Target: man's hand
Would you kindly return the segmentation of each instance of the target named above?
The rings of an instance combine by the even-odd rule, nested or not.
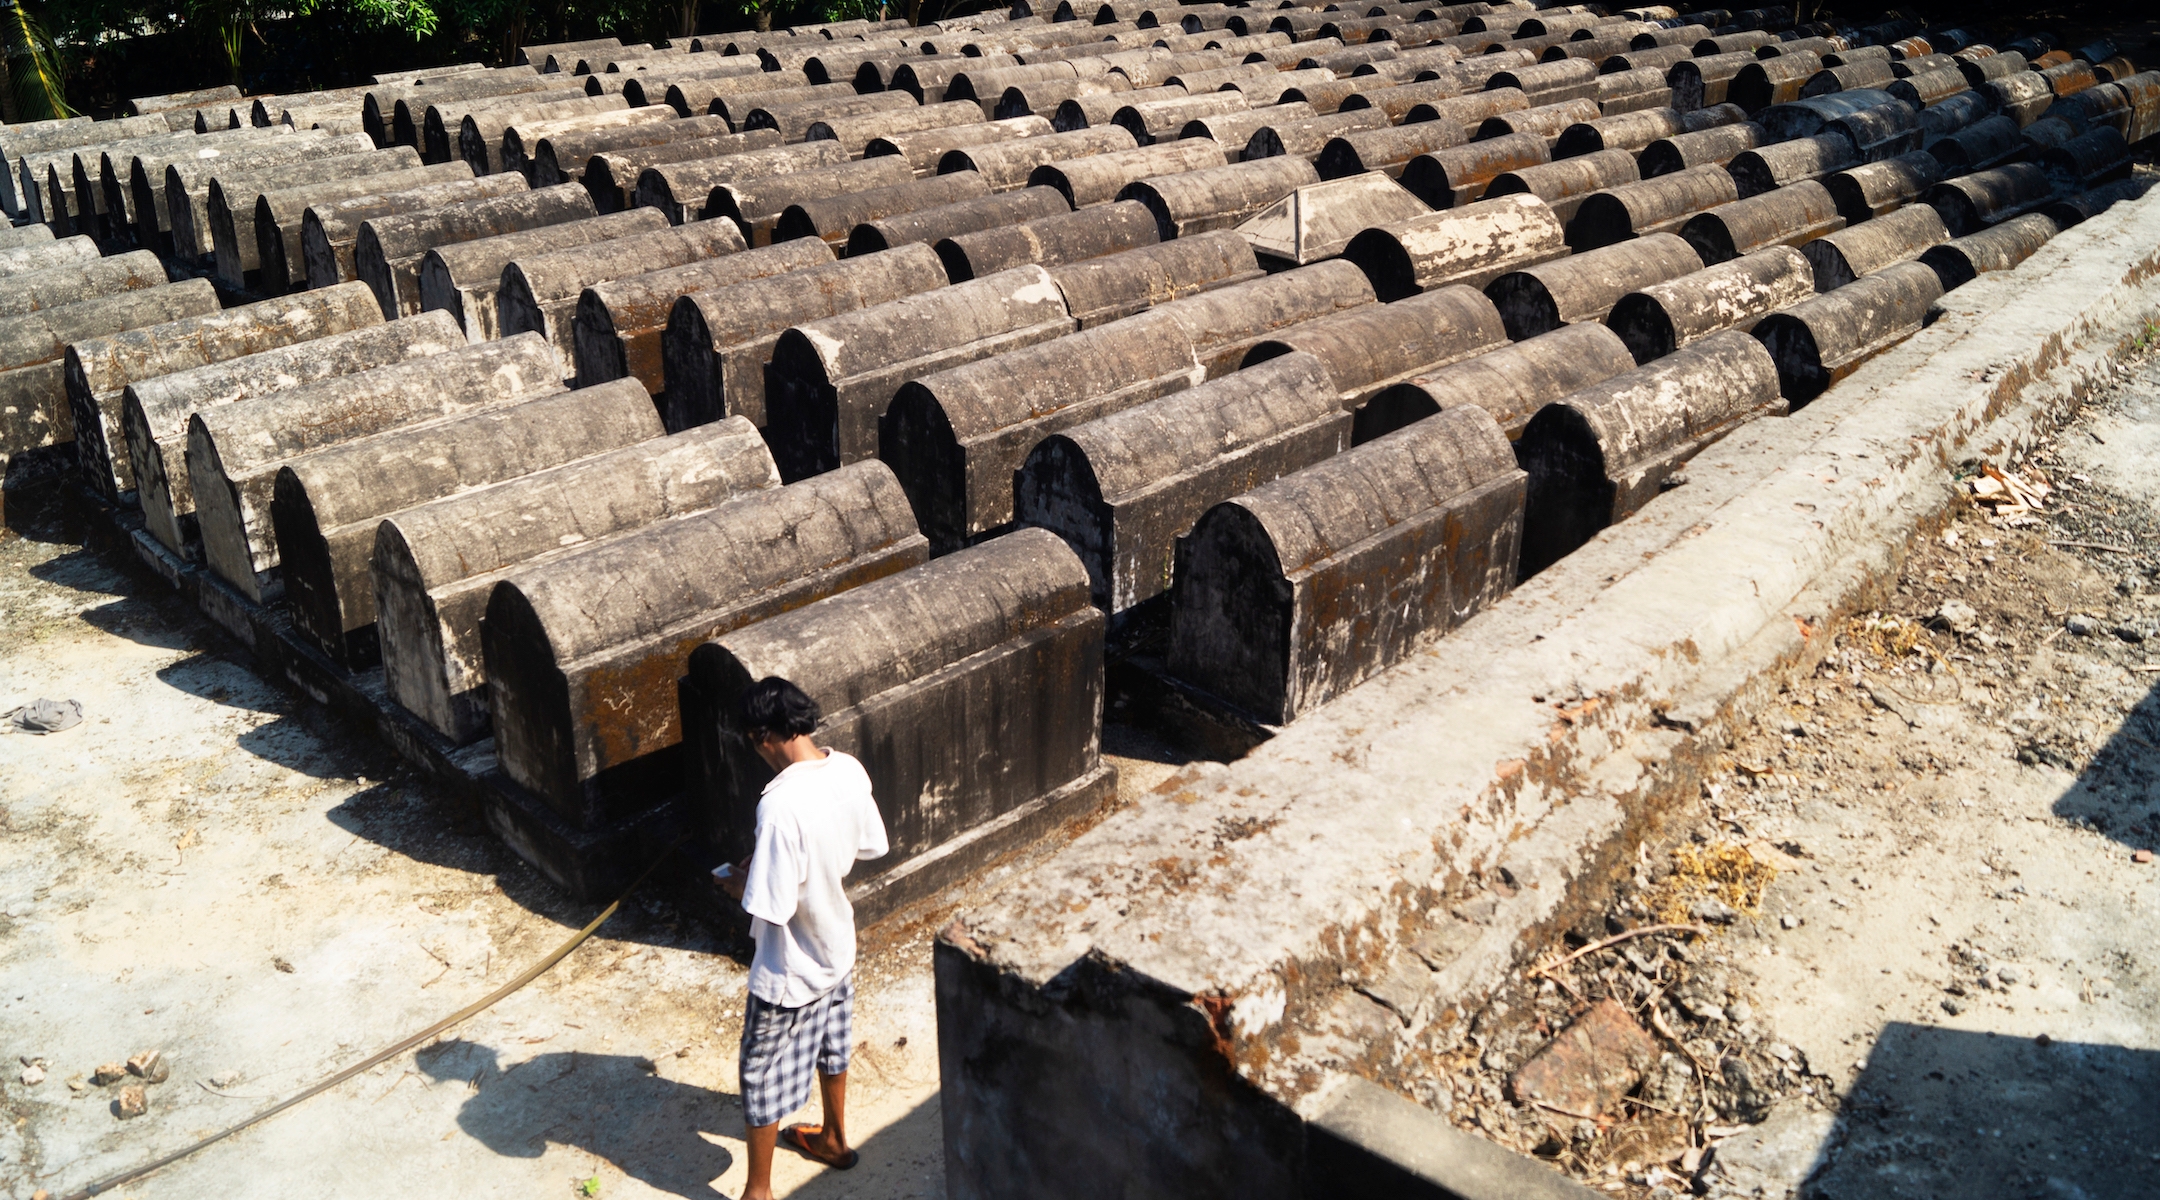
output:
[[[750,857],[732,865],[733,870],[724,877],[716,877],[716,882],[724,893],[739,902],[743,897]]]

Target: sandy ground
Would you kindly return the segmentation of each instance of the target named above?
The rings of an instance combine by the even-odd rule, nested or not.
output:
[[[285,691],[258,680],[226,641],[113,548],[91,549],[65,503],[13,493],[0,543],[0,710],[43,696],[81,701],[85,723],[61,734],[0,736],[0,1106],[0,1193],[25,1200],[42,1188],[57,1197],[240,1119],[487,994],[565,940],[596,911],[564,901],[486,834],[460,834],[425,785]],[[409,1052],[266,1124],[118,1192],[131,1197],[707,1196],[739,1194],[743,1173],[735,1053],[746,972],[701,930],[658,903],[633,904],[565,962],[513,997],[417,1052]],[[949,898],[871,931],[859,971],[858,1042],[848,1116],[863,1164],[834,1174],[782,1152],[777,1174],[784,1193],[804,1197],[943,1197],[942,1140],[928,946]],[[148,1087],[149,1114],[120,1121],[113,1087],[88,1083],[97,1067],[155,1048],[170,1062],[170,1080]],[[1159,763],[1127,761],[1128,790],[1167,772]]]
[[[2160,476],[2160,366],[2148,359],[2012,475],[2054,485],[2038,512],[2001,514],[1969,503],[1913,553],[1884,608],[1843,626],[1820,669],[1790,684],[1779,707],[1734,744],[1669,845],[1650,853],[1600,929],[1577,931],[1575,945],[1661,920],[1708,921],[1710,938],[1644,936],[1578,960],[1556,984],[1522,975],[1478,1025],[1452,1088],[1456,1118],[1618,1194],[1878,1200],[1930,1197],[2093,1200],[2160,1193],[2160,956],[2153,950],[2160,886],[2160,802]],[[1630,1099],[1601,1122],[1577,1122],[1512,1102],[1512,1075],[1599,995],[1617,998],[1656,1040],[1661,1060]],[[1689,903],[1690,897],[1738,901],[1739,915]]]

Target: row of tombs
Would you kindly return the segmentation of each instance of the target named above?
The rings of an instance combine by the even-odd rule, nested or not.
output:
[[[973,17],[931,25],[843,23],[669,46],[528,46],[518,67],[445,69],[335,92],[245,99],[232,89],[134,101],[129,116],[0,130],[12,231],[0,233],[0,432],[12,474],[58,456],[157,568],[302,688],[362,714],[429,770],[470,781],[491,826],[555,882],[582,897],[610,892],[687,829],[704,861],[743,855],[766,768],[744,744],[733,701],[762,675],[795,679],[829,714],[820,739],[864,759],[892,833],[893,853],[856,873],[857,902],[874,916],[1105,802],[1116,785],[1100,751],[1107,667],[1163,731],[1248,745],[1436,640],[1666,490],[1700,449],[1754,419],[1787,414],[1922,326],[1946,290],[2024,261],[2058,231],[2139,194],[2130,147],[2160,131],[2160,73],[2141,73],[2111,45],[1986,44],[1972,30],[1794,25],[1788,12],[1663,14],[1483,4],[1260,9],[1223,4]]]

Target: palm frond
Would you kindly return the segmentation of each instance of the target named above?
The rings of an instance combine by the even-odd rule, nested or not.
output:
[[[60,49],[39,21],[13,0],[0,0],[0,52],[5,54],[8,79],[21,120],[42,120],[76,116],[65,99],[65,71]]]

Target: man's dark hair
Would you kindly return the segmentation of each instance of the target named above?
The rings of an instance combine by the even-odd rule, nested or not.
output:
[[[754,744],[768,735],[782,739],[813,734],[822,718],[821,710],[814,700],[795,684],[779,676],[768,676],[752,685],[743,693],[741,701],[741,720],[746,735]]]

